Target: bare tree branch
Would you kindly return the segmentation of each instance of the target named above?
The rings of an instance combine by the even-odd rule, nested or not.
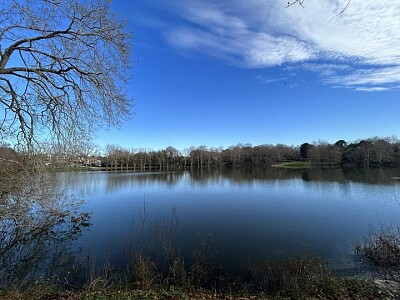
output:
[[[304,4],[305,0],[291,0],[293,1],[288,1],[286,7],[287,8],[289,7],[297,4],[304,8]],[[351,0],[348,0],[348,1],[346,5],[338,14],[339,15],[341,14],[347,9],[351,2]]]
[[[293,1],[288,1],[287,4],[286,8],[287,8],[293,5],[297,4],[304,8],[304,4],[303,6],[305,0],[295,0]]]
[[[127,97],[126,86],[129,80],[131,37],[125,30],[125,24],[116,18],[110,8],[110,1],[100,0],[89,1],[79,0],[11,0],[0,6],[0,107],[3,111],[0,132],[10,140],[23,146],[28,152],[32,151],[42,142],[51,137],[63,143],[80,136],[86,137],[101,125],[117,125],[130,114],[131,100]]]
[[[347,9],[351,2],[351,0],[348,0],[348,1],[345,7],[340,11],[338,15],[343,14],[341,13],[345,13],[343,12]]]

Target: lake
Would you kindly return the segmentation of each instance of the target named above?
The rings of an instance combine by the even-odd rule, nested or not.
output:
[[[129,262],[132,250],[142,246],[159,230],[169,231],[169,239],[173,240],[176,249],[186,260],[190,260],[192,253],[205,237],[212,235],[213,259],[224,267],[233,276],[239,275],[241,262],[248,258],[266,257],[272,260],[278,260],[301,253],[312,253],[322,257],[328,262],[328,266],[338,275],[354,275],[360,272],[359,260],[354,251],[357,242],[361,242],[370,230],[378,230],[382,224],[395,225],[400,223],[400,169],[357,170],[353,169],[289,169],[267,168],[261,169],[212,169],[166,172],[105,172],[101,171],[57,173],[60,184],[68,193],[86,201],[80,210],[91,213],[90,226],[73,244],[75,255],[82,258],[91,257],[99,264],[106,261],[122,271]]]

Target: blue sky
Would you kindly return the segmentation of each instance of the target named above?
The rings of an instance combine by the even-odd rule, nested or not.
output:
[[[348,141],[375,136],[399,135],[400,125],[398,114],[400,110],[400,42],[398,37],[400,26],[400,4],[395,1],[376,1],[354,0],[344,12],[340,13],[348,1],[342,0],[306,0],[304,8],[296,5],[285,9],[286,1],[251,0],[247,1],[191,0],[134,0],[130,1],[114,0],[112,5],[119,16],[127,21],[128,29],[134,36],[132,80],[128,89],[129,93],[134,99],[133,116],[124,122],[120,128],[100,131],[96,140],[99,145],[116,144],[129,148],[142,148],[160,149],[171,145],[181,150],[190,146],[226,147],[239,143],[250,143],[254,145],[283,143],[293,145],[320,140],[332,142],[342,139]]]

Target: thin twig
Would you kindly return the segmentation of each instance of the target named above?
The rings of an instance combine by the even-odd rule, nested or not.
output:
[[[305,0],[294,0],[296,1],[288,2],[286,8],[287,8],[293,5],[298,4],[302,7],[304,8],[304,4],[303,6]]]
[[[350,5],[351,1],[352,0],[348,0],[348,1],[347,5],[343,8],[341,12],[338,13],[338,15],[342,14],[348,7]]]

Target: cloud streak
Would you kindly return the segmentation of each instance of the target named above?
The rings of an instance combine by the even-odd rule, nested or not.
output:
[[[230,1],[214,0],[201,1],[193,0],[176,1],[171,9],[180,19],[179,25],[171,25],[164,32],[167,41],[174,47],[187,51],[193,51],[223,59],[244,68],[267,68],[275,66],[290,65],[320,74],[325,83],[336,87],[340,86],[360,91],[382,91],[395,88],[400,84],[400,39],[396,38],[400,27],[400,2],[384,0],[376,1],[353,0],[344,12],[340,13],[347,4],[347,0],[329,0],[325,1],[309,0],[305,2],[306,7],[294,6],[285,9],[285,3],[281,1],[250,0],[245,2],[234,0]]]
[[[260,75],[256,76],[256,79],[263,83],[268,84],[274,83],[277,82],[284,81],[288,79],[288,77],[283,77],[275,78],[267,77],[263,75]]]

